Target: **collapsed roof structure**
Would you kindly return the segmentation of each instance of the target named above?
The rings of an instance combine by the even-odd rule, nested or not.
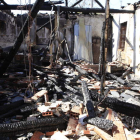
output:
[[[98,0],[94,1],[102,8],[79,8],[75,6],[83,0],[79,0],[70,7],[68,7],[68,1],[66,0],[66,6],[56,5],[64,3],[61,1],[52,1],[44,2],[44,0],[36,0],[35,4],[21,5],[9,5],[3,0],[1,0],[0,9],[0,26],[0,35],[3,39],[0,40],[0,55],[1,59],[0,72],[0,81],[1,85],[0,90],[0,111],[0,133],[1,139],[9,139],[12,135],[12,139],[29,139],[33,140],[60,139],[113,139],[135,139],[139,138],[136,129],[140,129],[140,121],[139,117],[140,99],[139,95],[140,91],[139,72],[140,57],[139,52],[140,41],[139,14],[139,6],[140,2],[130,4],[126,7],[122,9],[109,9],[109,0],[106,0],[106,4],[105,8]],[[20,10],[29,10],[29,14],[19,15],[16,18],[6,10]],[[55,11],[55,14],[38,14],[39,10],[50,11]]]

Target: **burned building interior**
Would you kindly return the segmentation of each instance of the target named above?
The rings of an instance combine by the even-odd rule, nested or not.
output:
[[[0,0],[0,140],[140,140],[140,15],[140,1],[120,7],[122,9],[110,9],[110,0],[105,0],[105,6],[101,5],[100,0],[93,0],[100,8],[89,7],[85,8],[77,6],[85,0],[77,0],[70,5],[68,0],[62,1],[53,1],[35,0],[35,3],[29,3],[25,5],[13,4],[8,4],[8,0]],[[19,14],[15,16],[10,10],[20,10]],[[27,14],[21,13],[27,9]],[[47,13],[39,13],[44,10]]]

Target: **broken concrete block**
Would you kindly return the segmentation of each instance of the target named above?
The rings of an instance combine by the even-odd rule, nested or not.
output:
[[[41,132],[37,131],[33,134],[33,135],[30,140],[42,140],[42,138],[43,138],[45,134]]]
[[[49,106],[42,105],[38,107],[37,110],[38,111],[42,113],[44,112],[51,111],[49,107]]]
[[[51,136],[50,140],[70,140],[60,132],[59,131],[57,132],[53,135]]]

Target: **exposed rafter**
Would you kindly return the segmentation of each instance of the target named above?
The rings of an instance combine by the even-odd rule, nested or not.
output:
[[[73,12],[83,12],[87,13],[85,12],[92,13],[105,13],[105,9],[95,8],[85,8],[71,7],[67,7],[63,6],[65,7],[60,6],[60,11],[68,12],[66,11]],[[4,5],[0,5],[0,10],[21,10],[19,9],[25,10],[30,7],[32,7],[32,5],[26,5],[28,6],[22,5],[8,5],[8,7],[7,7]],[[125,10],[113,9],[108,10],[111,12],[109,13],[134,13],[134,10]],[[52,6],[51,5],[49,6],[47,5],[43,5],[40,10],[47,11],[48,11],[52,10]],[[54,6],[53,11],[57,11],[57,6]]]
[[[104,9],[104,6],[97,0],[95,0],[96,3],[103,9]]]
[[[4,0],[0,0],[0,2],[4,4],[5,6],[9,6],[8,5]]]

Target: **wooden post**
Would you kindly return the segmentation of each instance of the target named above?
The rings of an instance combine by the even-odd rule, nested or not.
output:
[[[104,94],[105,82],[106,68],[107,53],[108,44],[109,32],[109,0],[106,0],[105,15],[105,37],[104,35],[105,41],[103,47],[103,61],[102,68],[102,72],[101,75],[102,73],[101,82],[101,94]]]

